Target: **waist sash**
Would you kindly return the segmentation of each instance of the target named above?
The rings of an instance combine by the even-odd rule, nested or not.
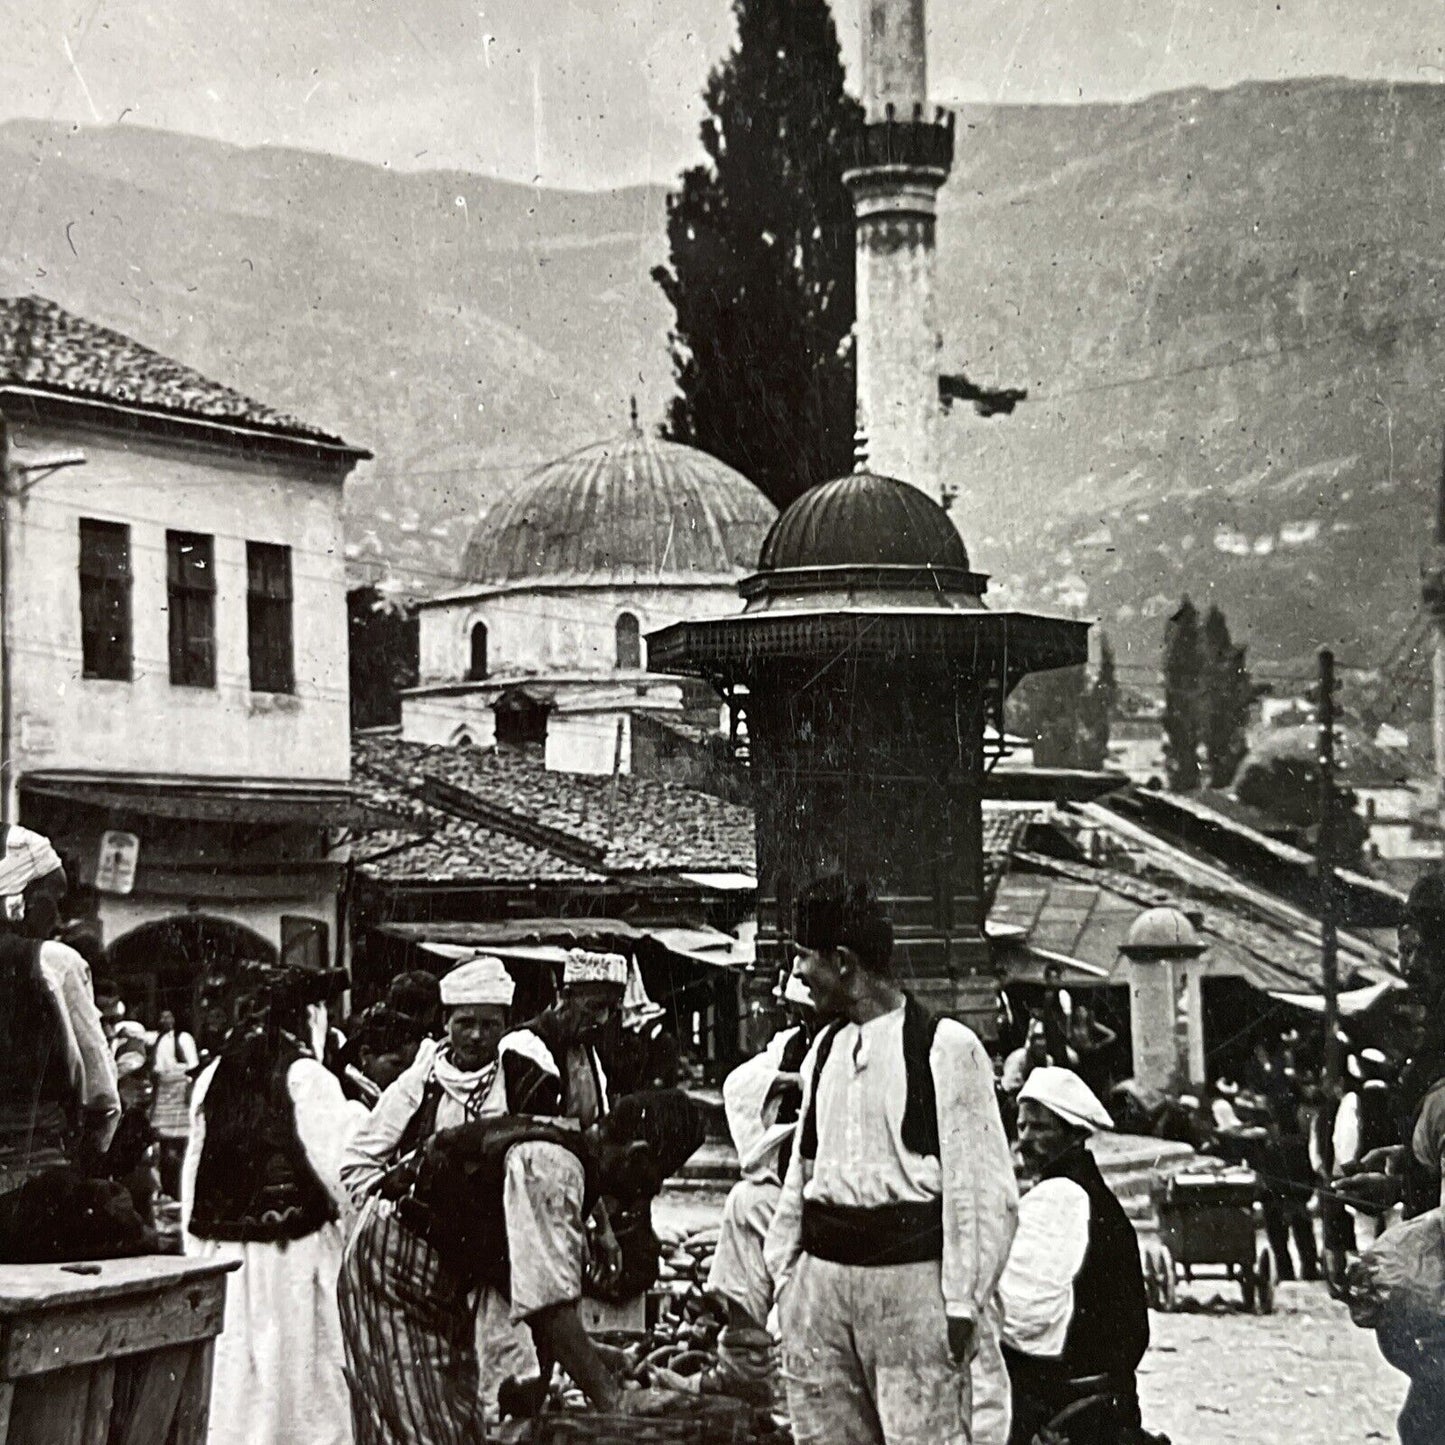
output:
[[[903,1202],[868,1208],[803,1200],[801,1246],[805,1254],[844,1265],[874,1267],[941,1260],[943,1253],[942,1199],[923,1202]]]

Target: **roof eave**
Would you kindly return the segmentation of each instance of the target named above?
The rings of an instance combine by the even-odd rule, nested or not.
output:
[[[925,610],[904,613],[860,608],[843,611],[765,612],[677,623],[647,635],[649,669],[687,675],[711,675],[731,667],[743,668],[763,659],[810,656],[820,649],[854,648],[878,656],[940,652],[945,655],[977,657],[982,646],[1013,680],[1029,672],[1081,665],[1087,661],[1087,621],[1015,611],[969,610],[965,611]]]
[[[169,438],[240,444],[242,450],[286,454],[335,464],[345,462],[348,469],[360,461],[372,460],[371,452],[336,439],[275,430],[245,423],[119,403],[102,398],[82,396],[14,382],[0,381],[0,409],[10,402],[19,402],[33,420],[75,419],[111,429],[151,433]]]

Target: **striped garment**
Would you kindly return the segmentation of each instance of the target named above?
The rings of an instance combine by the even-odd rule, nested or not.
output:
[[[373,1197],[367,1204],[345,1252],[338,1293],[356,1445],[484,1445],[484,1424],[475,1333],[476,1296],[429,1244],[396,1216],[389,1202]]]

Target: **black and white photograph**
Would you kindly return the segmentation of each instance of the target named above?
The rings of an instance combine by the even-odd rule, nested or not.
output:
[[[1445,1445],[1445,12],[1427,0],[0,0],[0,1445]]]

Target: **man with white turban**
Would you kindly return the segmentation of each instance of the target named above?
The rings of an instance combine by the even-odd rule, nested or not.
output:
[[[1070,1069],[1048,1065],[1033,1070],[1019,1094],[1018,1146],[1028,1172],[1038,1181],[1021,1198],[1017,1230],[999,1288],[1003,1304],[1003,1351],[1013,1389],[1013,1442],[1031,1442],[1039,1428],[1081,1393],[1071,1382],[1088,1376],[1107,1376],[1117,1405],[1116,1427],[1110,1439],[1137,1437],[1140,1427],[1135,1371],[1149,1343],[1147,1300],[1136,1234],[1126,1213],[1104,1179],[1085,1142],[1095,1131],[1113,1128],[1112,1119],[1092,1091]]]
[[[533,1020],[503,1037],[500,1046],[500,1060],[512,1112],[540,1115],[564,1115],[589,1128],[609,1111],[608,1080],[596,1047],[598,1037],[621,1008],[629,974],[628,961],[624,955],[573,948],[565,959],[562,990],[557,1003]]]
[[[67,883],[61,861],[47,838],[28,829],[12,824],[0,830],[0,996],[7,1002],[0,1021],[0,1193],[12,1191],[40,1173],[70,1161],[94,1167],[108,1148],[121,1114],[114,1057],[95,1002],[90,968],[80,953],[53,938]]]
[[[470,1445],[482,1439],[484,1396],[479,1389],[476,1283],[455,1270],[441,1245],[449,1220],[429,1221],[423,1212],[382,1195],[388,1171],[430,1145],[438,1134],[510,1112],[497,1047],[506,1029],[515,984],[499,959],[483,955],[459,965],[441,979],[440,996],[445,1016],[445,1040],[424,1040],[411,1064],[385,1091],[346,1149],[339,1176],[361,1215],[345,1251],[339,1293],[357,1445]],[[522,1266],[535,1265],[536,1281],[520,1293],[548,1296],[551,1276],[569,1274],[570,1263],[550,1264],[556,1252],[531,1239],[516,1255]],[[482,1308],[503,1319],[508,1306],[486,1290]]]

